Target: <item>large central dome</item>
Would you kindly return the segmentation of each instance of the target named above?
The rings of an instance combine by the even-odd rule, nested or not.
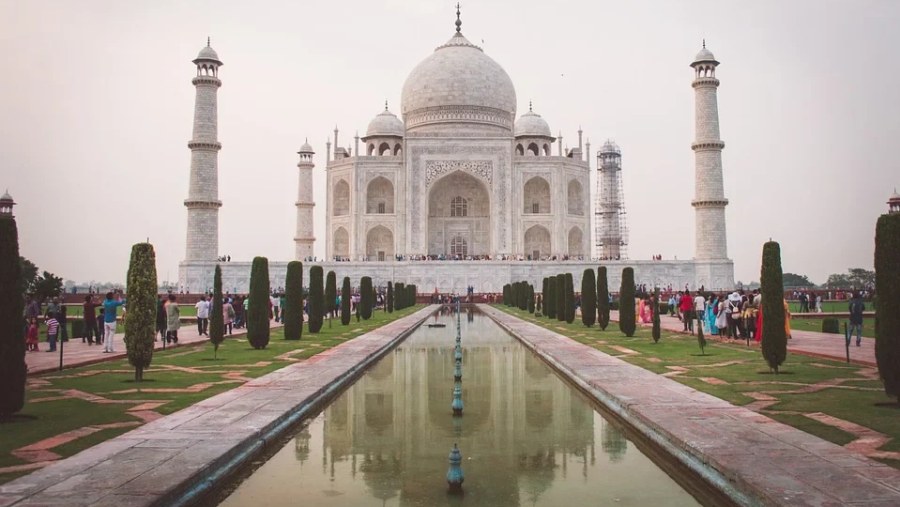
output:
[[[457,123],[479,124],[498,127],[511,132],[517,104],[514,86],[509,76],[501,66],[483,52],[481,48],[470,43],[461,33],[457,32],[447,43],[437,48],[434,53],[417,65],[409,75],[403,87],[401,111],[408,130],[427,125]]]

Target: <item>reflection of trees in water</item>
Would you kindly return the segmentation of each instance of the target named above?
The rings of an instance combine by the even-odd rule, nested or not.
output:
[[[528,501],[534,506],[541,495],[552,486],[555,478],[555,470],[556,466],[555,455],[552,450],[541,450],[531,455],[522,452],[518,457],[519,461],[518,465],[521,489],[525,494]]]
[[[365,420],[367,428],[371,430],[375,435],[381,435],[393,424],[393,395],[389,393],[375,392],[377,393],[365,393]]]
[[[526,420],[529,426],[542,430],[550,427],[553,421],[553,391],[529,390],[526,394],[525,412]]]
[[[603,450],[609,457],[610,462],[618,462],[623,459],[627,449],[627,440],[624,431],[610,422],[606,421],[602,428],[601,444]]]
[[[396,497],[401,487],[401,474],[402,466],[401,459],[396,454],[386,455],[379,453],[366,453],[360,468],[365,482],[374,497],[382,500],[383,505],[387,500]]]
[[[295,458],[302,464],[309,458],[309,441],[311,436],[307,427],[302,428],[304,429],[295,436]]]

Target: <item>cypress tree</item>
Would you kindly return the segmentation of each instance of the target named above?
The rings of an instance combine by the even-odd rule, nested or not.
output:
[[[598,324],[602,332],[605,331],[610,321],[610,312],[609,295],[607,275],[607,270],[605,266],[599,266],[597,270],[597,298]]]
[[[874,264],[876,274],[875,323],[875,352],[879,373],[887,395],[896,398],[900,397],[900,213],[880,215],[876,225],[875,252]],[[764,324],[767,317],[764,313]]]
[[[652,325],[652,336],[654,343],[658,342],[661,336],[661,329],[659,309],[659,288],[656,288],[654,292],[653,302]]]
[[[622,333],[628,337],[632,337],[636,331],[635,296],[634,271],[632,267],[627,267],[623,269],[620,291],[619,314],[619,327]]]
[[[535,314],[535,294],[533,286],[530,283],[528,286],[528,302],[527,309],[530,314]]]
[[[152,359],[156,327],[157,293],[157,278],[154,249],[150,243],[138,243],[133,246],[127,276],[127,303],[128,317],[125,323],[125,342],[129,364],[135,368],[135,382],[143,381],[143,371],[150,366]]]
[[[341,321],[342,325],[349,325],[351,318],[351,286],[349,277],[344,277],[342,282],[341,301]]]
[[[395,309],[399,310],[405,308],[405,303],[404,299],[406,294],[405,286],[402,282],[400,283],[396,283],[394,287],[395,295]]]
[[[503,288],[503,301],[504,305],[509,306],[511,306],[511,293],[512,289],[511,288],[511,284],[505,284]]]
[[[519,296],[519,310],[527,310],[528,306],[527,299],[528,301],[528,285],[525,281],[520,281],[518,290]]]
[[[391,314],[394,310],[394,303],[393,284],[389,281],[387,284],[386,307],[387,312]]]
[[[22,409],[24,405],[27,368],[25,360],[25,344],[23,316],[24,310],[24,300],[21,291],[24,284],[19,254],[17,225],[13,214],[0,214],[0,420],[4,420]]]
[[[310,269],[310,283],[308,299],[309,313],[308,325],[310,333],[318,333],[321,329],[323,324],[324,310],[324,305],[323,268],[320,266],[312,266]]]
[[[264,349],[268,344],[270,336],[269,303],[270,286],[269,281],[268,260],[264,257],[255,257],[252,262],[250,283],[249,300],[247,315],[247,337],[249,342],[254,349]]]
[[[303,267],[301,261],[292,261],[288,263],[285,282],[285,308],[282,308],[284,326],[283,331],[285,340],[298,340],[302,338],[303,316]]]
[[[546,317],[550,319],[556,319],[556,308],[557,304],[556,299],[556,276],[552,276],[548,277],[547,290],[547,295],[544,301],[545,313]]]
[[[556,315],[558,321],[565,321],[567,316],[565,300],[566,298],[566,292],[565,275],[563,274],[556,275],[557,280],[556,285]]]
[[[223,296],[222,291],[221,267],[217,264],[214,272],[213,295],[209,315],[209,338],[214,348],[214,358],[217,358],[217,353],[219,346],[224,340]]]
[[[780,245],[776,242],[770,241],[764,244],[763,249],[760,285],[762,320],[762,352],[771,369],[778,373],[778,367],[786,360],[787,348],[787,338],[784,325],[785,321],[783,284],[783,277],[780,254]]]
[[[360,283],[360,314],[363,320],[368,320],[372,315],[372,298],[373,290],[371,277],[367,276],[362,276]]]
[[[335,311],[337,310],[336,303],[337,294],[336,279],[336,275],[334,271],[329,271],[326,276],[324,311],[329,317],[329,328]]]
[[[581,287],[581,300],[582,322],[587,327],[592,327],[596,321],[597,312],[596,297],[597,285],[593,269],[588,268],[584,270]]]
[[[546,315],[546,301],[548,293],[548,278],[544,277],[542,280],[541,292],[540,297],[538,301],[538,311],[545,315]]]
[[[565,273],[565,279],[566,295],[565,293],[566,322],[570,324],[575,320],[575,307],[574,284],[572,273]]]
[[[416,302],[417,296],[417,286],[414,284],[408,286],[407,291],[408,289],[408,297],[407,295],[408,306],[412,306],[416,305],[417,301]]]

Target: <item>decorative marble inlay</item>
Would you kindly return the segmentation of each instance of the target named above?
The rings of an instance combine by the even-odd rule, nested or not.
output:
[[[427,160],[425,163],[426,186],[430,186],[432,182],[438,179],[445,174],[458,170],[470,173],[491,184],[493,177],[492,162],[488,160],[460,161],[433,160]]]

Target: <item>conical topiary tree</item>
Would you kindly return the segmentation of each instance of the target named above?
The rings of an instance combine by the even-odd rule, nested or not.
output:
[[[360,281],[360,315],[364,320],[368,320],[372,315],[373,299],[372,301],[373,288],[371,276],[363,276]]]
[[[281,309],[284,323],[283,330],[285,340],[301,340],[304,317],[303,319],[303,266],[301,261],[292,261],[288,263],[285,281],[285,307]]]
[[[308,299],[308,325],[310,333],[318,333],[322,328],[324,312],[324,302],[323,269],[321,266],[312,266],[310,269],[310,283]]]
[[[537,311],[541,313],[542,315],[546,315],[545,301],[547,296],[548,290],[548,278],[544,277],[542,280],[541,292],[538,301]]]
[[[779,366],[785,361],[787,352],[787,337],[785,331],[785,323],[783,277],[780,255],[780,246],[777,242],[769,241],[763,247],[760,287],[762,319],[762,342],[761,347],[763,355],[772,370],[777,374]]]
[[[270,292],[268,262],[266,257],[255,257],[252,262],[250,284],[249,301],[246,319],[247,323],[247,337],[249,342],[254,349],[264,349],[268,344],[270,338],[269,301]]]
[[[151,243],[138,243],[133,246],[127,276],[127,307],[128,317],[125,322],[125,342],[129,364],[135,368],[135,382],[142,382],[144,369],[149,367],[152,360],[156,327],[157,295],[157,275],[155,263],[155,253]]]
[[[414,284],[407,286],[407,306],[412,306],[416,305],[417,301],[417,286]]]
[[[394,310],[394,301],[393,284],[389,281],[387,284],[386,305],[386,309],[388,313],[392,313]]]
[[[5,420],[22,409],[24,405],[27,370],[25,355],[24,324],[23,326],[24,300],[21,291],[23,284],[18,242],[17,225],[14,216],[10,214],[0,214],[0,421]]]
[[[406,307],[405,300],[406,291],[405,290],[405,285],[401,282],[399,283],[395,283],[394,286],[395,309],[398,310],[402,309]]]
[[[533,287],[530,283],[528,286],[528,311],[531,315],[535,313],[535,292]]]
[[[659,290],[660,289],[656,288],[654,294],[653,300],[652,315],[652,336],[654,343],[658,343],[661,337],[661,327],[659,309],[660,306],[659,301]]]
[[[632,337],[636,330],[635,301],[635,295],[634,272],[632,267],[627,267],[623,269],[620,291],[619,314],[619,327],[622,333],[628,337]]]
[[[900,397],[900,213],[880,215],[876,225],[875,252],[874,262],[876,275],[875,322],[875,352],[878,369],[887,395],[896,398]],[[767,317],[764,313],[764,322]]]
[[[610,312],[609,295],[607,274],[607,270],[605,266],[599,266],[597,270],[597,300],[598,322],[601,331],[606,329],[610,321]]]
[[[547,294],[544,300],[545,314],[549,319],[556,319],[556,314],[557,303],[556,296],[556,276],[547,277]]]
[[[566,306],[565,302],[567,293],[566,289],[565,276],[564,274],[558,274],[556,283],[556,315],[558,321],[565,321],[567,316]]]
[[[351,285],[349,277],[344,277],[342,282],[340,315],[342,325],[349,325],[351,318]]]
[[[330,270],[326,275],[324,311],[328,315],[329,321],[329,328],[331,325],[331,321],[334,315],[334,313],[337,309],[336,304],[337,295],[336,276],[335,272]]]
[[[566,289],[565,294],[565,302],[566,316],[565,321],[570,324],[575,320],[575,306],[574,283],[572,273],[565,273],[565,285]]]
[[[224,340],[223,296],[222,291],[222,281],[221,268],[217,263],[214,274],[213,296],[209,313],[209,338],[214,348],[214,358],[217,358],[217,353],[219,346]]]
[[[597,287],[593,269],[589,268],[584,270],[581,287],[581,302],[582,322],[587,327],[593,326],[596,321],[597,312],[596,303],[596,291]]]

